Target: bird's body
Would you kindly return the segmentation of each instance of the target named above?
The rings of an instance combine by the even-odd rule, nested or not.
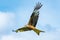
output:
[[[35,27],[31,25],[26,25],[27,27],[31,29],[35,29]]]
[[[22,32],[32,30],[38,34],[38,36],[40,32],[45,32],[37,29],[36,30],[36,26],[39,16],[39,11],[38,11],[42,6],[41,2],[40,4],[39,2],[34,9],[29,21],[28,24],[23,27],[16,30],[15,31],[15,32],[19,32],[17,31]]]

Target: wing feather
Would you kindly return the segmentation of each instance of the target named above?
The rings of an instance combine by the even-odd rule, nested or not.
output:
[[[38,11],[42,6],[41,2],[40,4],[39,2],[34,9],[29,21],[28,25],[33,25],[35,27],[37,23],[39,15],[39,11]]]

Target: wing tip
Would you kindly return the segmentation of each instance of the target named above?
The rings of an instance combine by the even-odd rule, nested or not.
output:
[[[34,10],[36,10],[40,9],[43,5],[42,5],[39,1],[36,5]]]
[[[16,32],[17,34],[18,30],[12,30],[12,32]]]

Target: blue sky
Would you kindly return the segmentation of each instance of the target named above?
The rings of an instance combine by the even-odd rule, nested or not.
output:
[[[59,39],[60,35],[60,0],[0,0],[0,40],[60,40],[60,37]],[[45,33],[41,33],[39,37],[35,32],[31,31],[25,32],[20,33],[22,32],[16,33],[11,31],[14,29],[17,29],[22,27],[26,24],[28,23],[30,16],[32,13],[35,6],[37,2],[41,2],[43,5],[41,9],[39,10],[40,12],[39,19],[37,24],[37,28],[45,31]]]

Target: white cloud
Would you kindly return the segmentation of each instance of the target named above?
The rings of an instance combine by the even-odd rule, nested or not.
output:
[[[2,36],[1,40],[26,40],[24,39],[20,37],[21,38],[11,35],[4,35],[6,36]]]
[[[15,23],[15,14],[14,13],[6,12],[0,12],[0,32],[4,30],[5,29],[9,28],[9,26],[13,26]]]

